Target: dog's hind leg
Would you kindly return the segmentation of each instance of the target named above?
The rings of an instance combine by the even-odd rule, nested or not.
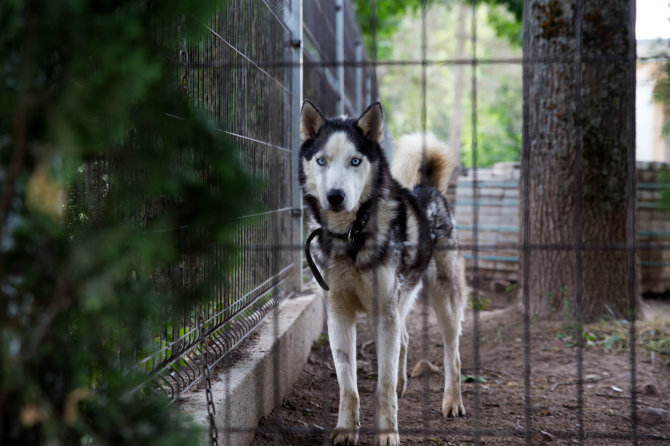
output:
[[[339,386],[339,407],[337,424],[330,437],[335,445],[345,444],[350,445],[358,444],[358,430],[360,425],[359,412],[359,395],[357,390],[356,373],[356,333],[355,329],[356,317],[355,311],[344,309],[335,309],[329,306],[328,317],[328,325],[329,341],[332,353]]]
[[[435,262],[437,269],[431,268],[428,280],[428,288],[429,300],[436,314],[443,340],[444,348],[444,364],[445,384],[442,405],[442,412],[444,417],[458,417],[466,414],[461,395],[459,341],[463,311],[464,297],[466,291],[463,264],[456,251],[442,251],[435,254]]]
[[[406,326],[406,322],[407,316],[411,310],[418,296],[422,291],[422,285],[418,285],[403,296],[405,297],[400,303],[400,314],[401,328],[400,349],[397,391],[398,399],[402,397],[407,386],[408,381],[407,366],[409,335]]]

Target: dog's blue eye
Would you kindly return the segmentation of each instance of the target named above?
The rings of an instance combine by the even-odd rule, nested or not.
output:
[[[316,159],[317,164],[321,166],[327,165],[326,164],[327,162],[325,158],[324,157],[320,157]]]
[[[351,164],[352,166],[356,166],[360,165],[362,160],[359,158],[352,158],[351,160]]]

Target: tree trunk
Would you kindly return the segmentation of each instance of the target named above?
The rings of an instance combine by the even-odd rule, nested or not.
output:
[[[634,0],[583,0],[582,21],[575,0],[529,0],[524,17],[524,54],[530,63],[525,64],[524,79],[527,94],[524,110],[524,161],[521,180],[521,220],[523,229],[524,206],[528,206],[528,238],[531,248],[523,252],[520,270],[523,285],[524,270],[528,272],[527,283],[532,315],[548,318],[572,319],[579,304],[585,321],[613,313],[619,317],[628,315],[631,293],[638,300],[637,277],[630,265],[629,253],[626,249],[629,206],[636,203],[628,197],[636,192],[629,179],[629,159],[635,155],[628,147],[634,143],[634,85],[635,51],[629,17]],[[526,183],[528,187],[527,202],[523,201]],[[581,48],[577,38],[581,22]]]

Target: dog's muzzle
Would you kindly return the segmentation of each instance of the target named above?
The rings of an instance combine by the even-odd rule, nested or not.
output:
[[[345,198],[345,194],[343,190],[339,189],[332,189],[327,192],[326,197],[332,211],[338,211],[342,209]]]

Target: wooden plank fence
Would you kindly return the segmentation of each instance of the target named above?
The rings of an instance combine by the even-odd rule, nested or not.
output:
[[[454,205],[454,210],[460,241],[465,246],[473,246],[473,207],[478,205],[477,238],[478,275],[485,281],[513,283],[518,281],[519,207],[519,166],[515,163],[500,163],[491,168],[479,168],[475,183],[472,170],[457,178]],[[662,201],[662,191],[670,189],[669,178],[661,173],[668,170],[668,164],[645,162],[637,162],[637,226],[638,242],[648,244],[663,243],[667,245],[670,241],[670,206]],[[641,272],[641,285],[643,293],[661,293],[670,292],[670,249],[641,249],[639,253]],[[465,254],[468,270],[473,268],[473,250],[466,250]],[[475,189],[473,183],[476,187],[477,198],[475,201]]]

